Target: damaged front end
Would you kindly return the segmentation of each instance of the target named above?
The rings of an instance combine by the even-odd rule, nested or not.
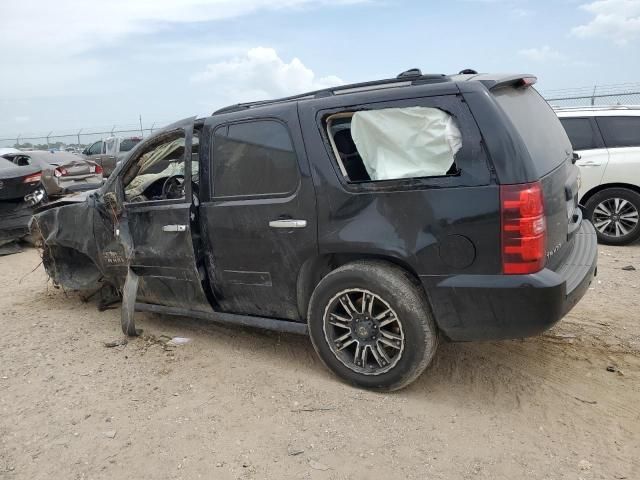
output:
[[[120,286],[118,271],[107,267],[125,263],[123,255],[118,255],[118,244],[114,240],[114,224],[109,217],[109,213],[100,196],[95,193],[88,193],[71,196],[40,208],[34,215],[30,224],[30,232],[37,247],[41,248],[44,267],[54,284],[68,290],[95,290],[107,285],[116,287]],[[102,253],[105,245],[116,246],[116,251],[109,251],[108,256]],[[121,262],[113,261],[115,257],[121,257]]]

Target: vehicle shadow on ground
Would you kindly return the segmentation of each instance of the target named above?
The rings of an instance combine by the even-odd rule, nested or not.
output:
[[[563,355],[558,355],[561,346],[547,343],[542,336],[530,339],[496,342],[456,343],[441,342],[432,363],[411,386],[395,394],[407,397],[440,397],[449,398],[462,396],[484,400],[494,399],[501,392],[509,393],[506,400],[509,405],[518,406],[520,395],[534,388],[526,378],[551,376],[562,383],[562,376],[552,372],[562,370]],[[259,354],[261,362],[267,362],[280,369],[290,369],[310,380],[340,382],[321,364],[308,337],[219,324],[195,319],[138,313],[139,327],[157,331],[174,331],[189,337],[194,337],[207,348],[231,348],[236,352],[244,352],[248,355]],[[523,382],[513,381],[519,377]]]

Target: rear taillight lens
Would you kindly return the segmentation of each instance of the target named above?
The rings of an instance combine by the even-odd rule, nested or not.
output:
[[[38,172],[38,173],[27,176],[23,178],[23,183],[30,183],[39,182],[41,179],[41,172]]]
[[[500,191],[502,234],[502,265],[504,274],[527,274],[539,271],[545,266],[546,228],[542,190],[539,182],[524,184],[501,185]]]
[[[100,165],[96,165],[95,168],[94,172],[97,174],[101,174],[103,173],[103,169]]]
[[[68,172],[64,167],[57,167],[54,171],[54,176],[59,178],[60,177],[65,176],[69,173]]]

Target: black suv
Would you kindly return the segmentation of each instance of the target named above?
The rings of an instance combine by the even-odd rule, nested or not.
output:
[[[571,145],[556,115],[532,86],[536,78],[527,75],[499,76],[482,74],[426,75],[411,71],[395,79],[345,86],[278,100],[236,105],[218,111],[208,118],[179,121],[138,144],[99,191],[50,204],[33,218],[32,231],[41,239],[45,265],[52,280],[66,288],[85,289],[109,285],[123,294],[122,321],[124,332],[135,335],[134,310],[195,317],[309,335],[323,363],[345,380],[368,389],[395,390],[412,382],[432,360],[439,339],[458,341],[516,338],[539,334],[564,316],[585,293],[596,271],[596,233],[577,205],[578,173]]]

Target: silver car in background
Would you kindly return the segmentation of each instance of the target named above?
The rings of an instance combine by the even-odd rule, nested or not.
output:
[[[42,172],[41,182],[46,192],[49,197],[58,196],[73,192],[96,189],[103,184],[103,174],[102,167],[93,162],[73,153],[62,151],[22,151],[17,153],[9,153],[1,156],[12,162],[19,167],[29,167],[36,166],[40,168]]]

